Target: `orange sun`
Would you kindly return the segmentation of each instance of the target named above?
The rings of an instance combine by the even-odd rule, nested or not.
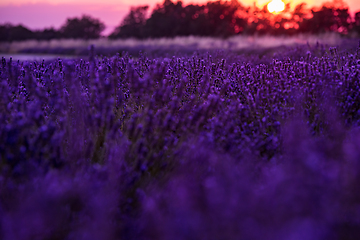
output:
[[[278,13],[284,10],[285,9],[285,5],[283,1],[282,3],[282,0],[272,0],[267,6],[268,11],[272,13]]]

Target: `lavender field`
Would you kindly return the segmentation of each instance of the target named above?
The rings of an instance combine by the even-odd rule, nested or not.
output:
[[[300,240],[337,239],[341,240],[360,239],[360,44],[334,46],[312,43],[278,48],[275,52],[251,52],[240,54],[230,50],[211,50],[185,54],[149,56],[144,52],[133,58],[126,52],[110,57],[98,57],[93,47],[86,59],[64,59],[37,61],[15,61],[3,57],[0,68],[0,239],[8,240],[25,239],[127,239],[153,240],[208,239],[239,239]]]

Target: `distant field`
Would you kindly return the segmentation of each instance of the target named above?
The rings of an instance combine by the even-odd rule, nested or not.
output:
[[[20,53],[8,54],[9,53],[3,54],[3,52],[0,56],[0,57],[4,57],[7,59],[11,58],[10,57],[15,61],[19,60],[20,61],[28,61],[32,60],[37,61],[48,60],[52,60],[57,59],[60,55],[46,54],[18,54]],[[61,55],[61,57],[62,58],[74,58],[77,56],[67,56]]]
[[[112,55],[118,52],[126,51],[132,54],[136,54],[140,51],[146,51],[151,54],[158,55],[159,51],[171,53],[188,51],[191,53],[196,50],[210,50],[219,49],[237,51],[241,53],[250,53],[254,51],[277,48],[283,46],[291,46],[304,44],[308,43],[313,45],[317,42],[330,45],[350,45],[356,45],[359,38],[343,38],[340,36],[332,33],[320,35],[299,35],[290,37],[260,36],[238,36],[225,39],[206,37],[196,37],[192,36],[186,37],[178,37],[171,39],[167,38],[142,40],[134,39],[110,40],[105,38],[94,40],[82,40],[68,39],[45,41],[40,41],[32,40],[20,42],[4,43],[0,43],[0,53],[7,54],[42,54],[63,55],[84,56],[88,55],[88,47],[95,44],[97,54],[108,55]]]

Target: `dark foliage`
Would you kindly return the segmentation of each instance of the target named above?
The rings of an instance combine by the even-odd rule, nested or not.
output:
[[[21,41],[30,39],[45,40],[57,39],[62,37],[61,33],[57,30],[53,28],[47,28],[43,30],[32,31],[22,25],[14,26],[10,24],[3,24],[5,25],[0,25],[0,42],[4,42]]]
[[[46,29],[34,32],[36,40],[46,40],[57,39],[62,38],[62,33],[59,31],[53,28],[46,28]]]
[[[52,28],[47,28],[40,30],[32,31],[25,27],[21,25],[15,26],[8,24],[0,25],[0,42],[4,42],[21,41],[30,39],[43,40],[59,39],[63,38],[84,39],[95,39],[101,37],[101,32],[105,29],[105,25],[99,20],[87,15],[84,15],[80,18],[69,18],[63,25],[59,30]]]
[[[328,4],[323,6],[318,10],[314,10],[316,9],[311,10],[312,14],[312,18],[309,18],[302,22],[299,27],[301,32],[319,33],[330,32],[330,31],[335,32],[348,33],[351,29],[351,17],[348,11],[348,8],[344,7],[340,2],[335,2],[332,4]],[[336,6],[336,3],[341,4]]]
[[[60,31],[62,35],[62,37],[66,38],[81,39],[95,39],[100,37],[101,33],[105,28],[105,25],[99,20],[87,15],[83,15],[82,18],[71,18],[67,19],[67,22],[61,27]]]
[[[142,38],[155,38],[164,37],[187,36],[191,35],[198,36],[208,36],[225,37],[233,35],[240,32],[244,27],[246,20],[236,15],[239,11],[245,9],[241,4],[236,1],[226,2],[221,1],[213,2],[209,2],[205,5],[195,5],[191,4],[184,7],[180,1],[175,3],[170,0],[165,0],[163,4],[157,4],[149,19],[143,19],[136,21],[128,21],[135,15],[134,13],[143,9],[142,7],[136,8],[132,8],[129,15],[125,18],[120,27],[119,26],[111,36],[112,37],[128,37],[128,36]],[[122,35],[120,34],[123,30],[126,34]]]
[[[227,37],[238,34],[251,34],[292,35],[298,33],[310,33],[315,34],[327,32],[337,32],[344,34],[351,32],[359,33],[357,20],[353,21],[349,13],[348,7],[340,0],[334,0],[333,2],[324,4],[320,9],[313,8],[308,10],[305,3],[298,4],[292,11],[289,4],[287,4],[285,10],[279,14],[275,15],[268,12],[266,4],[262,9],[255,6],[247,8],[243,6],[237,0],[227,1],[220,0],[213,2],[209,2],[203,5],[191,5],[183,6],[182,1],[174,2],[170,0],[165,0],[162,4],[158,4],[148,19],[144,19],[145,14],[138,14],[142,11],[147,10],[142,7],[132,8],[129,14],[111,36],[113,38],[123,38],[127,37],[146,38],[172,37],[193,35],[202,36]],[[141,16],[141,20],[136,20],[136,16]]]
[[[3,24],[5,25],[0,25],[0,41],[7,42],[16,41],[20,41],[30,39],[34,39],[35,37],[35,33],[30,30],[22,25],[12,26],[14,25],[8,24]]]
[[[130,12],[108,37],[112,39],[123,38],[135,38],[139,39],[184,36],[197,36],[228,37],[239,34],[250,35],[292,35],[302,33],[316,34],[330,32],[334,32],[344,35],[351,33],[360,34],[360,13],[356,13],[353,19],[348,8],[342,0],[335,0],[329,3],[325,3],[322,7],[309,9],[304,2],[291,9],[290,3],[286,4],[285,10],[278,14],[273,14],[268,11],[266,5],[261,8],[255,6],[245,7],[237,0],[226,1],[220,0],[208,2],[202,5],[185,5],[180,1],[164,0],[163,4],[157,4],[148,18],[147,16],[148,6],[131,7]],[[32,31],[20,25],[14,26],[8,24],[0,25],[0,41],[5,42],[18,41],[30,39],[46,40],[62,38],[89,39],[99,38],[105,26],[100,20],[85,15],[80,18],[71,18],[58,30],[52,28],[39,31]]]
[[[353,30],[358,33],[360,33],[360,12],[357,12],[355,15],[355,19],[353,20],[355,20],[353,24]]]
[[[126,16],[121,25],[114,30],[114,32],[108,37],[113,39],[116,38],[130,38],[128,37],[143,38],[145,35],[143,31],[144,31],[144,27],[143,27],[146,21],[146,15],[148,8],[148,6],[141,6],[137,7],[131,7],[130,13]]]

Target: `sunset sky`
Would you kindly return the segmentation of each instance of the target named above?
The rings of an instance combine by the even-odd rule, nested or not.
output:
[[[8,23],[17,24],[21,24],[33,30],[38,29],[42,29],[46,27],[51,27],[58,28],[65,22],[68,17],[79,17],[83,14],[87,14],[99,19],[104,22],[107,28],[104,32],[105,35],[109,34],[122,20],[127,13],[129,12],[130,6],[145,5],[152,7],[157,3],[162,3],[164,0],[75,0],[29,0],[0,0],[0,24]],[[291,2],[293,6],[301,2],[305,2],[310,6],[319,6],[324,2],[328,2],[328,0],[292,0]],[[344,0],[348,5],[352,13],[360,11],[360,0]],[[207,0],[183,0],[183,4],[196,3],[200,4],[209,1]],[[256,0],[256,5],[261,6],[271,1],[269,0]],[[255,0],[239,0],[244,5],[252,5]]]

